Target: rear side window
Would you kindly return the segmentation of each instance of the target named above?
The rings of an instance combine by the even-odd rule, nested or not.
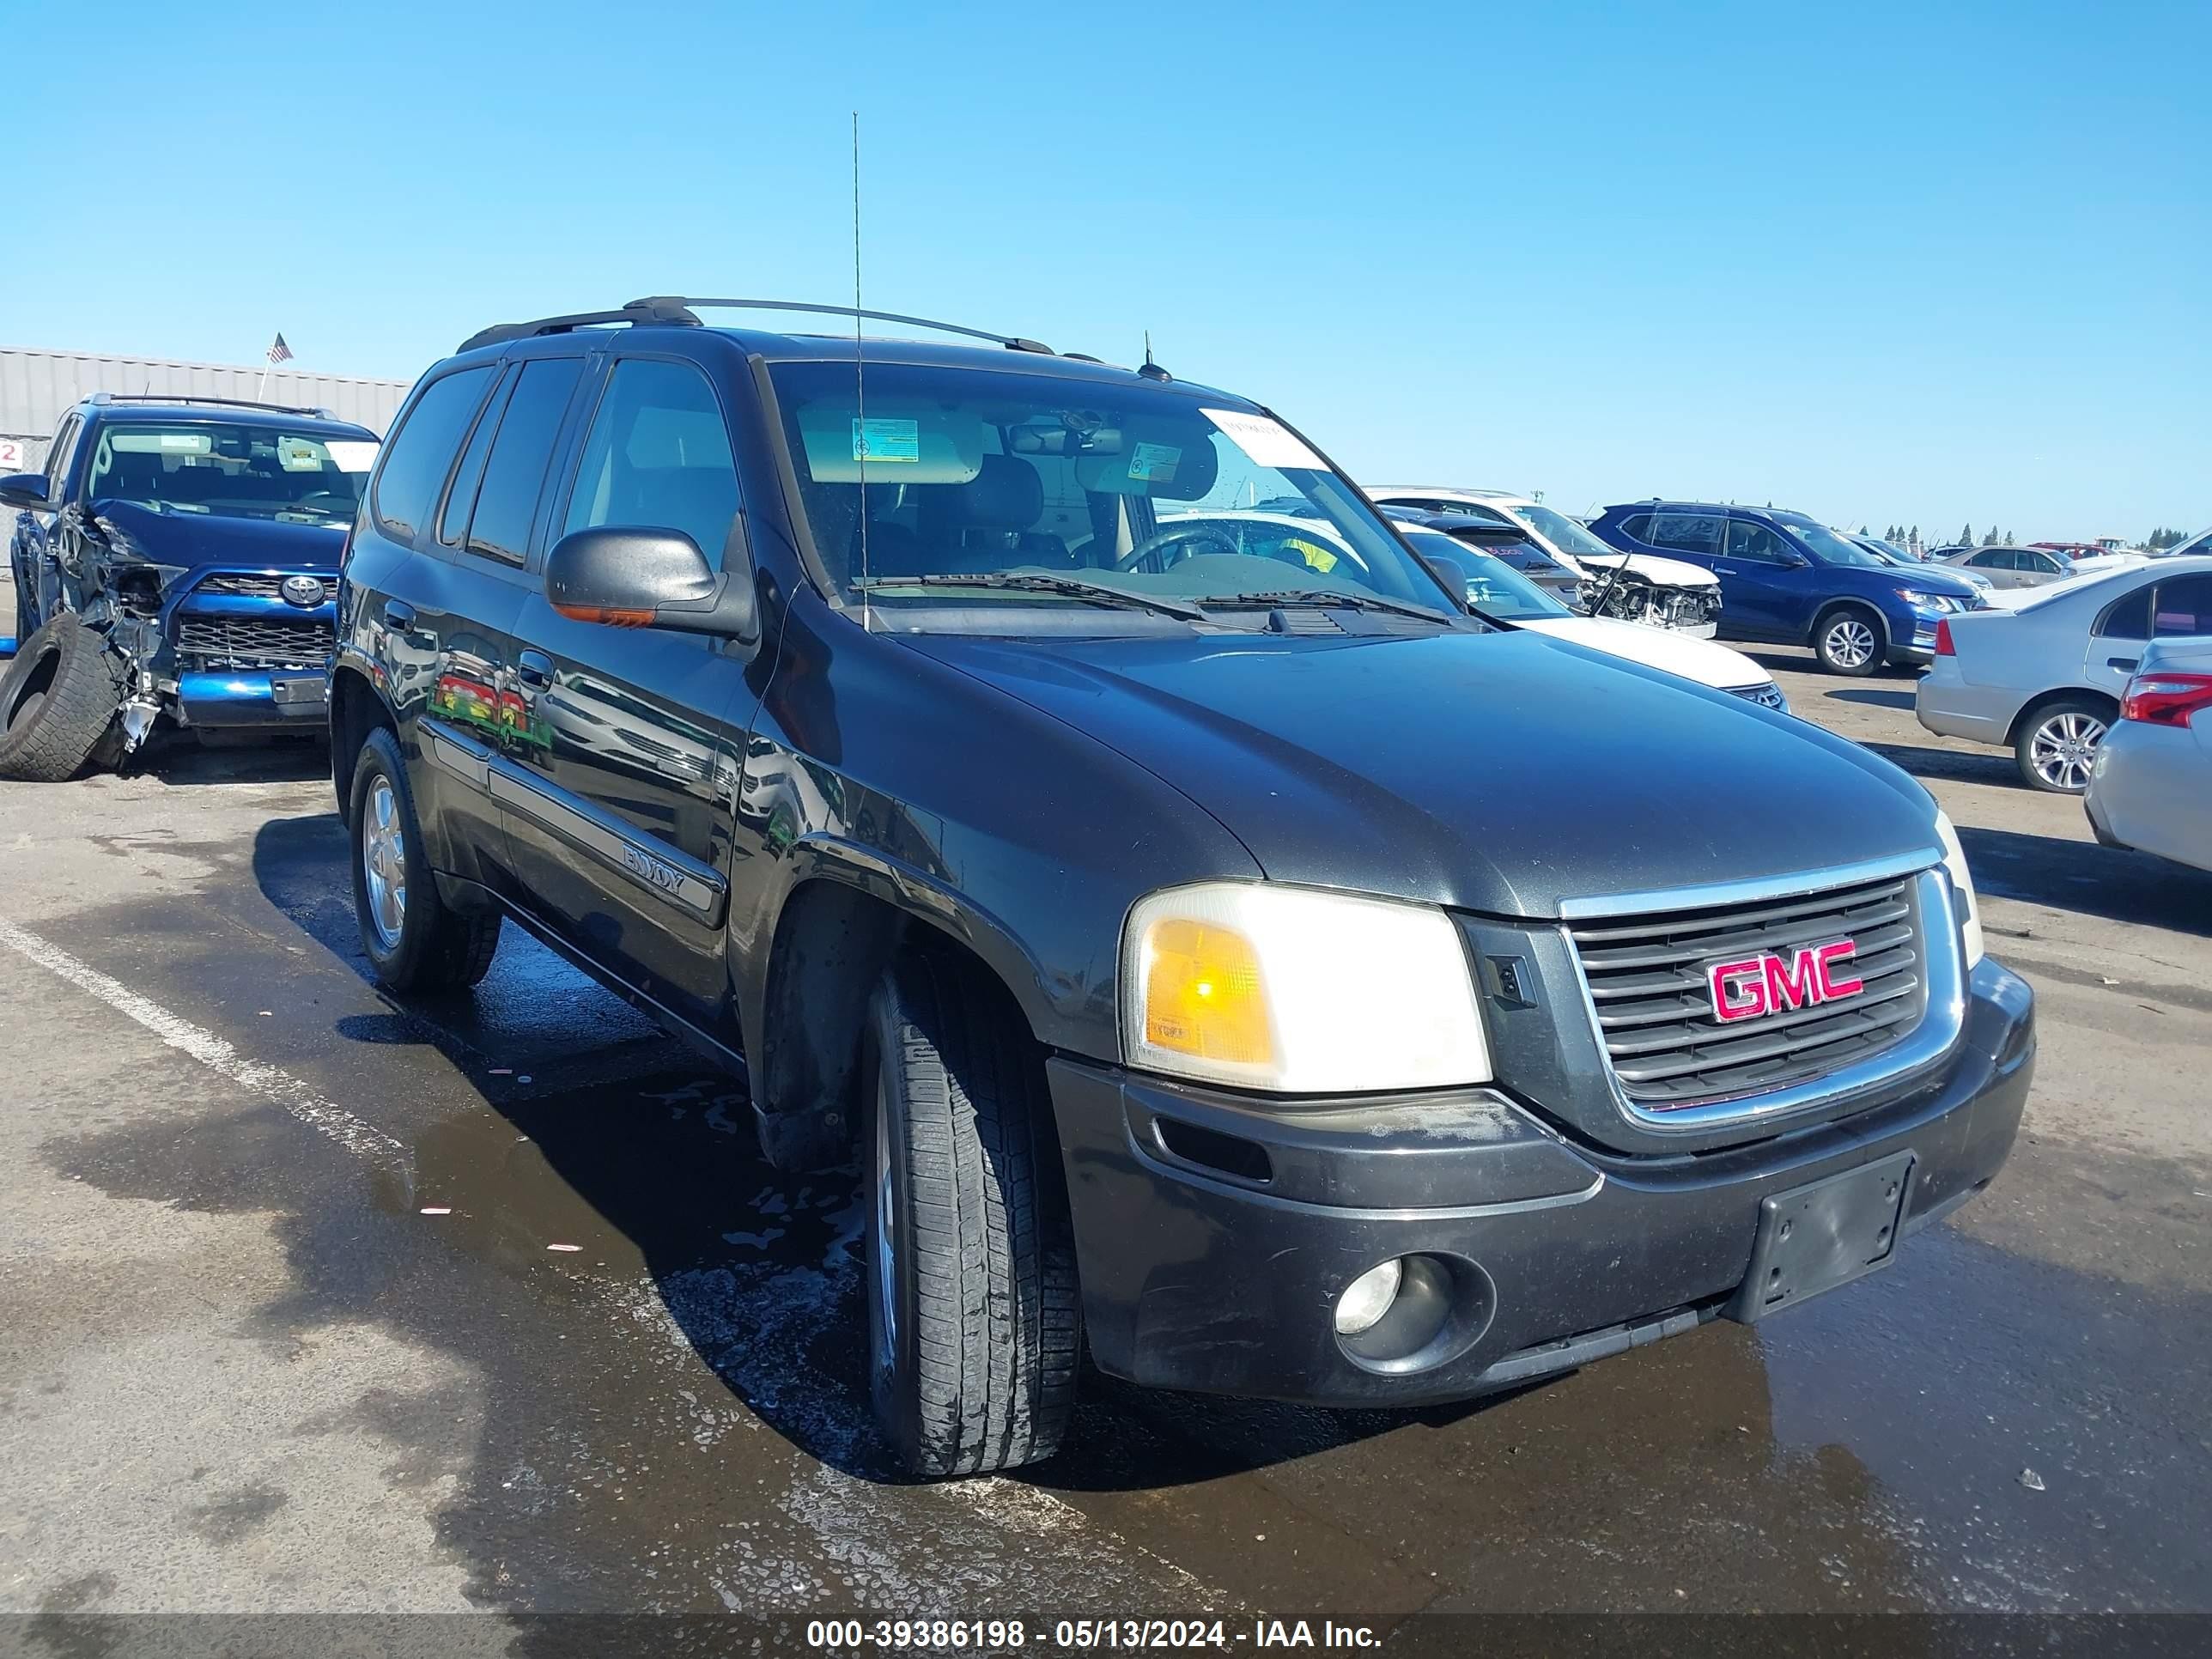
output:
[[[570,501],[563,533],[603,525],[679,530],[690,536],[713,569],[719,570],[738,504],[738,488],[726,425],[711,384],[702,372],[688,363],[635,359],[617,362],[596,414]]]
[[[2154,637],[2191,636],[2212,635],[2212,575],[2193,574],[2160,582],[2156,586],[2153,611]]]
[[[1649,540],[1652,515],[1649,514],[1632,514],[1622,521],[1620,527],[1625,534],[1637,540]]]
[[[374,514],[380,532],[396,541],[411,544],[427,521],[465,432],[492,378],[493,368],[489,365],[455,372],[425,388],[386,448],[374,492]]]
[[[507,401],[513,392],[514,377],[507,374],[477,417],[460,462],[447,489],[445,504],[440,514],[437,540],[447,547],[460,547],[465,539],[489,451]]]
[[[2138,641],[2148,639],[2152,586],[2147,584],[2110,605],[2096,623],[2095,632],[2104,637]]]
[[[1654,514],[1650,533],[1642,538],[1655,546],[1710,556],[1718,553],[1723,520],[1717,515],[1699,514]]]
[[[466,543],[470,551],[520,564],[527,556],[530,534],[557,434],[583,367],[580,358],[562,357],[527,362],[501,418],[485,467]]]

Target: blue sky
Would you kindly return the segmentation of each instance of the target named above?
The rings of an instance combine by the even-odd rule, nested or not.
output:
[[[872,306],[973,322],[1133,363],[1147,327],[1167,368],[1273,403],[1360,477],[1536,489],[1569,511],[1657,493],[1793,504],[1832,521],[2070,538],[2212,519],[2212,6],[2185,4],[1468,6],[834,5],[690,8],[386,4],[283,9],[19,3],[4,10],[9,84],[0,121],[19,206],[0,245],[0,342],[252,362],[281,327],[304,368],[409,378],[483,323],[678,290],[845,301],[852,291],[849,113],[862,116],[865,294]]]

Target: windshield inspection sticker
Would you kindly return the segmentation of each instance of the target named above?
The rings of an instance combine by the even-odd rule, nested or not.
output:
[[[857,417],[853,420],[853,459],[857,462],[920,463],[919,451],[919,423],[916,420],[872,417],[864,419]]]
[[[319,471],[323,470],[322,448],[314,440],[287,436],[279,440],[278,459],[282,469],[291,471]]]
[[[341,471],[348,473],[366,473],[373,468],[379,447],[374,441],[332,440],[326,446],[331,460]]]
[[[1326,464],[1285,427],[1267,416],[1207,408],[1200,411],[1228,437],[1255,464],[1278,469],[1322,469]]]
[[[1173,482],[1182,452],[1179,447],[1139,441],[1134,446],[1127,474],[1131,482],[1166,483]]]

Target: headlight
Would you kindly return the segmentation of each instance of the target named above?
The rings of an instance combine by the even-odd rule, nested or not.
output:
[[[1937,834],[1944,852],[1943,864],[1957,894],[1963,934],[1966,965],[1970,969],[1984,958],[1984,943],[1977,897],[1963,849],[1948,815],[1939,810],[1936,820]]]
[[[1951,595],[1933,593],[1907,587],[1902,587],[1896,591],[1906,603],[1917,608],[1942,612],[1949,612],[1958,608],[1958,603]]]
[[[1161,890],[1133,906],[1121,942],[1121,988],[1124,1052],[1131,1066],[1203,1080],[1286,1093],[1324,1093],[1434,1087],[1486,1082],[1492,1073],[1473,981],[1459,933],[1443,911],[1429,907],[1255,883],[1210,883]]]

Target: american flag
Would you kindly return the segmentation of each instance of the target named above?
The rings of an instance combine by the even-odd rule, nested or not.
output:
[[[272,365],[279,364],[292,360],[293,355],[280,331],[267,351],[267,360]]]

